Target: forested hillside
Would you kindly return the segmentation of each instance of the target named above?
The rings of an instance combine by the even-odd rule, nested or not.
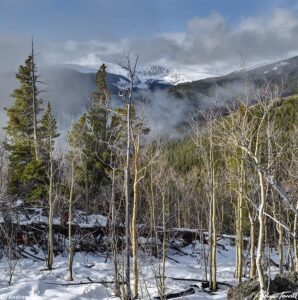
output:
[[[128,73],[127,85],[118,87],[119,106],[111,105],[112,93],[109,87],[106,64],[101,65],[94,78],[94,87],[84,112],[72,125],[67,135],[67,150],[63,151],[55,145],[60,132],[50,104],[43,102],[33,44],[32,51],[15,75],[19,85],[11,94],[11,104],[5,110],[8,120],[1,145],[0,185],[1,189],[1,250],[6,259],[7,269],[5,280],[13,286],[18,284],[17,266],[22,257],[42,261],[46,271],[54,272],[58,264],[63,270],[64,278],[70,281],[46,282],[46,284],[70,285],[101,284],[113,295],[122,299],[150,298],[164,299],[198,293],[210,295],[225,295],[227,288],[249,277],[252,281],[257,278],[261,298],[265,299],[267,292],[266,280],[272,264],[281,277],[285,270],[298,270],[297,219],[298,95],[286,97],[278,84],[251,85],[248,78],[246,94],[228,96],[220,107],[209,106],[203,111],[196,112],[189,121],[191,133],[183,138],[171,139],[158,135],[147,137],[151,129],[135,99],[134,79],[138,60],[128,55],[123,67]],[[189,284],[174,292],[175,284],[168,285],[168,280],[184,281],[166,274],[170,271],[169,260],[181,265],[179,254],[186,260],[196,258],[195,272],[201,284],[196,290]],[[85,258],[90,259],[90,255],[106,257],[110,271],[98,281],[79,273]],[[234,253],[235,267],[229,267],[229,280],[224,279],[225,252]],[[93,268],[95,264],[84,263],[86,268]],[[279,249],[273,256],[272,249]],[[230,289],[230,294],[238,291]]]

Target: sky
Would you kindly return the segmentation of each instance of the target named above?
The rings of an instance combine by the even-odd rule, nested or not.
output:
[[[42,64],[58,64],[69,63],[85,65],[97,65],[102,62],[114,62],[126,49],[138,54],[142,64],[162,64],[172,68],[195,70],[205,69],[222,70],[239,62],[239,57],[243,57],[250,65],[296,55],[298,51],[298,0],[292,0],[149,0],[0,0],[0,71],[14,69],[29,51],[31,37],[34,37],[36,48],[40,52],[39,59]]]

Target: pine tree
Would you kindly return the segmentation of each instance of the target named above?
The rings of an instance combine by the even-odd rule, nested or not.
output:
[[[34,62],[34,53],[32,49],[32,53],[19,68],[16,78],[19,82],[19,87],[12,92],[11,96],[14,100],[14,104],[10,108],[6,108],[8,119],[8,125],[4,128],[6,136],[6,147],[9,152],[9,163],[8,192],[9,194],[18,196],[28,200],[33,199],[37,199],[43,196],[43,190],[42,186],[44,182],[45,167],[43,162],[38,155],[38,127],[39,123],[37,119],[38,114],[42,111],[42,101],[38,97],[39,93],[36,86],[37,82],[37,68]]]
[[[40,130],[41,148],[40,146],[41,156],[42,160],[44,161],[48,164],[50,160],[52,153],[54,149],[55,139],[61,135],[57,132],[57,124],[55,119],[52,114],[52,109],[50,103],[47,103],[47,108],[40,121]]]
[[[95,90],[92,95],[90,104],[87,108],[87,112],[74,124],[68,138],[69,145],[71,146],[72,152],[80,153],[80,164],[76,164],[75,169],[75,173],[76,175],[80,174],[77,184],[81,191],[81,195],[84,199],[86,204],[86,209],[89,210],[91,200],[97,198],[101,185],[109,183],[109,178],[108,174],[110,153],[108,145],[108,141],[111,137],[111,132],[109,107],[110,95],[106,80],[106,66],[103,64],[97,72],[95,82]]]
[[[102,64],[96,75],[95,86],[95,90],[92,95],[91,99],[91,103],[87,110],[86,118],[87,132],[87,146],[88,148],[86,152],[88,153],[86,162],[87,168],[91,173],[90,184],[95,181],[96,183],[94,192],[96,192],[101,183],[107,182],[107,175],[106,170],[108,167],[109,152],[108,147],[108,138],[110,138],[109,114],[109,110],[110,93],[108,89],[106,78],[106,65]]]

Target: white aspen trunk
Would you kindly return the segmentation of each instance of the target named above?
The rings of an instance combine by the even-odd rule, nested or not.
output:
[[[115,229],[116,231],[116,219],[115,198],[115,168],[113,168],[112,171],[112,178],[111,199],[111,222],[112,244],[111,246],[113,254],[114,273],[114,283],[115,295],[116,297],[120,296],[120,288],[119,283],[118,268],[117,247],[117,239]]]
[[[255,249],[255,223],[253,219],[252,213],[250,211],[249,215],[250,225],[250,278],[255,278],[256,274],[256,268]]]
[[[215,290],[217,289],[216,270],[217,268],[216,264],[217,244],[217,237],[216,218],[216,203],[215,184],[215,168],[213,164],[212,169],[212,226],[213,234],[212,261],[212,289]]]
[[[282,224],[276,224],[276,229],[278,233],[278,243],[279,261],[279,274],[282,275],[283,273],[283,269],[284,251],[284,236],[283,238],[284,233],[283,228],[281,225]],[[278,207],[280,220],[282,221],[282,213],[281,208],[281,204],[279,201]],[[275,212],[274,215],[276,214]],[[277,216],[276,217],[277,219]],[[295,249],[294,250],[295,252]]]
[[[153,239],[155,228],[155,200],[154,202],[155,196],[154,188],[153,175],[153,166],[151,163],[150,168],[150,191],[151,195],[150,204],[150,226],[151,244],[152,249],[154,245],[154,239]]]
[[[69,242],[68,249],[68,262],[69,276],[69,280],[72,281],[73,281],[73,255],[72,236],[72,202],[73,198],[74,180],[74,160],[72,160],[71,167],[71,181],[69,198],[69,202],[68,221],[68,238]]]
[[[283,233],[284,235],[282,226],[278,225],[278,229],[279,239],[278,243],[279,253],[279,274],[282,275],[283,273],[283,264],[284,250]]]
[[[298,236],[296,235],[298,235],[297,228],[297,214],[295,214],[294,223],[294,229],[293,227],[294,234],[294,238],[293,243],[294,249],[295,265],[295,271],[298,272],[298,255],[297,240]],[[298,209],[298,203],[297,201],[296,209]]]
[[[266,291],[264,272],[262,266],[262,256],[264,244],[264,217],[265,199],[264,180],[262,172],[258,170],[259,181],[261,198],[260,201],[259,211],[258,215],[259,225],[259,230],[258,245],[257,250],[256,265],[258,273],[258,277],[260,285],[260,300],[264,300],[266,297],[267,292]]]
[[[162,264],[161,283],[161,293],[163,297],[165,294],[165,274],[166,266],[165,268],[166,256],[166,216],[166,209],[165,196],[163,192],[162,195],[162,216],[163,230],[163,234],[162,253]]]
[[[131,128],[130,121],[131,115],[130,111],[131,107],[130,101],[127,105],[127,144],[126,157],[125,180],[125,197],[126,201],[125,206],[125,239],[126,251],[126,255],[125,268],[126,266],[125,274],[126,290],[126,294],[127,300],[131,300],[131,294],[130,271],[130,209],[131,205],[130,200],[130,184],[129,186],[130,173],[131,157],[130,159],[131,147]]]
[[[236,265],[235,274],[235,278],[238,278],[239,262],[239,254],[238,256],[239,248],[239,198],[238,196],[237,207],[235,204],[235,215],[236,221],[235,219],[236,225],[236,240],[235,238],[236,246]]]
[[[49,192],[49,209],[48,228],[48,251],[47,266],[49,270],[51,270],[53,266],[53,169],[52,150],[51,152],[52,147],[52,143],[50,141],[50,173]]]
[[[212,280],[213,276],[212,274],[213,270],[212,266],[213,258],[212,260],[213,250],[213,244],[212,239],[213,241],[212,230],[212,198],[210,198],[209,209],[209,217],[208,239],[208,247],[209,265],[209,286],[211,289],[212,285]]]
[[[244,176],[244,172],[243,159],[241,162],[240,168],[239,197],[238,201],[239,205],[238,210],[239,215],[238,222],[239,220],[239,225],[238,230],[239,228],[238,237],[238,270],[237,274],[238,278],[238,282],[241,283],[243,275],[243,192]]]
[[[133,263],[134,285],[134,291],[133,296],[135,300],[138,296],[138,288],[139,282],[138,284],[139,279],[138,270],[137,248],[138,244],[137,239],[138,239],[137,234],[137,222],[138,200],[138,190],[139,180],[138,159],[139,153],[140,139],[140,135],[138,132],[137,136],[137,140],[135,144],[134,163],[134,183],[133,188],[134,192],[133,199],[132,222],[131,235],[132,233],[132,249]]]

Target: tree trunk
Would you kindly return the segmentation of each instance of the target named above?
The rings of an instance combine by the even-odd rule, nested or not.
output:
[[[264,183],[263,173],[259,169],[258,172],[261,198],[260,201],[259,211],[258,215],[259,225],[259,230],[258,245],[257,250],[256,265],[258,273],[258,277],[260,285],[260,300],[262,300],[266,298],[266,290],[264,274],[262,266],[262,256],[264,244],[264,225],[265,227],[264,220],[265,196]]]
[[[74,160],[72,160],[71,167],[71,181],[69,198],[69,202],[68,221],[68,237],[69,241],[68,250],[68,262],[69,276],[69,280],[72,281],[73,281],[73,254],[72,235],[72,203],[73,199],[74,179]]]
[[[34,141],[35,159],[38,160],[39,158],[39,149],[37,131],[37,108],[36,89],[36,85],[35,87],[36,79],[35,69],[34,58],[35,54],[34,53],[34,49],[33,38],[32,40],[32,54],[31,52],[32,57],[31,61],[32,83],[32,100],[33,126],[33,137]]]
[[[138,200],[138,192],[139,178],[138,161],[139,153],[140,139],[140,135],[141,134],[137,133],[137,139],[135,144],[134,159],[134,183],[133,188],[134,192],[133,197],[132,223],[131,227],[132,241],[132,249],[133,263],[134,285],[134,290],[133,297],[136,298],[138,297],[138,283],[139,277],[138,272],[138,268],[137,251],[138,245],[137,238],[138,240],[137,231],[137,222]]]
[[[283,264],[284,250],[283,235],[283,233],[284,235],[282,226],[278,225],[277,224],[278,228],[279,240],[278,239],[279,256],[279,274],[282,275],[283,273]]]
[[[47,266],[49,270],[51,270],[53,266],[53,168],[52,153],[50,153],[50,163],[49,190],[49,201],[48,199],[49,209],[48,228],[48,249]],[[52,146],[50,142],[51,148]],[[50,150],[51,151],[52,147]]]
[[[162,195],[162,215],[163,233],[162,254],[162,264],[161,283],[161,295],[165,295],[165,272],[166,252],[167,248],[166,250],[166,209],[165,196],[163,192]]]
[[[212,257],[212,289],[215,290],[217,289],[216,274],[216,265],[217,237],[216,218],[216,204],[215,185],[215,170],[213,165],[212,170],[212,221],[213,239],[213,243],[212,252],[213,250]]]
[[[294,239],[293,244],[294,248],[295,264],[295,271],[298,272],[298,250],[297,246],[298,248],[297,241],[298,236],[297,223],[297,218],[298,218],[297,214],[295,214],[294,222],[294,226],[293,230],[294,232]],[[298,209],[298,203],[297,201],[296,209]]]
[[[213,244],[212,239],[213,241],[212,230],[212,214],[213,216],[212,209],[213,205],[212,204],[212,198],[210,198],[209,209],[209,218],[208,238],[208,247],[209,265],[209,285],[210,289],[212,286],[212,282],[213,276],[212,274],[213,270],[212,266],[213,258],[212,260],[213,250]]]
[[[239,283],[241,283],[243,275],[243,195],[244,175],[244,171],[243,160],[241,161],[240,170],[239,190],[238,205],[238,211],[239,217],[238,216],[239,223],[238,230],[238,265],[237,278]]]
[[[126,292],[126,296],[128,300],[132,299],[131,298],[131,294],[130,271],[130,209],[131,205],[130,200],[130,185],[129,185],[131,161],[130,155],[131,151],[131,128],[130,121],[131,115],[130,111],[131,107],[130,101],[127,105],[127,144],[126,157],[125,180],[125,201],[126,199],[125,208],[125,229],[126,235],[125,233],[126,256],[126,263],[125,261],[126,268],[125,272]]]
[[[115,168],[113,168],[112,171],[112,178],[111,199],[111,232],[112,244],[111,246],[113,254],[114,272],[114,281],[115,296],[117,297],[120,296],[120,290],[118,274],[118,264],[117,251],[118,247],[117,247],[116,226],[116,219],[115,198]]]
[[[281,275],[283,274],[284,254],[284,234],[283,227],[280,225],[282,224],[277,224],[276,227],[278,234],[278,243],[279,261],[279,274]],[[281,204],[279,201],[278,206],[279,204],[278,210],[279,208],[279,215],[281,222],[282,220],[282,213],[281,208]],[[295,252],[295,249],[294,250]]]
[[[255,278],[256,274],[256,268],[255,249],[255,223],[253,217],[253,211],[249,213],[250,227],[250,278]]]

